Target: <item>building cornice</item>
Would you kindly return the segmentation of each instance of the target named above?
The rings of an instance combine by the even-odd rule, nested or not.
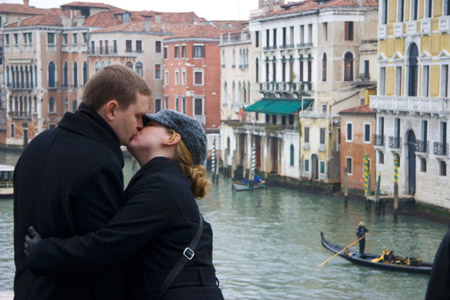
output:
[[[191,37],[182,37],[184,38],[180,38],[166,39],[164,41],[165,43],[182,42],[198,42],[215,43],[219,43],[221,39],[217,38],[209,38]]]

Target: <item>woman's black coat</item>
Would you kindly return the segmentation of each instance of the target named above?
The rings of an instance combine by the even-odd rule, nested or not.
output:
[[[199,209],[191,191],[191,183],[182,172],[179,164],[162,157],[153,159],[141,168],[130,182],[126,192],[127,203],[111,222],[100,230],[82,237],[76,237],[65,240],[52,238],[43,240],[36,245],[30,256],[30,269],[37,274],[55,275],[62,274],[78,274],[95,270],[100,270],[113,263],[118,264],[133,256],[126,262],[129,291],[128,299],[152,299],[168,273],[178,260],[197,232],[199,224]],[[212,232],[210,224],[204,221],[203,232],[194,257],[187,265],[165,299],[222,299],[222,294],[216,286],[215,272],[212,262]]]
[[[32,225],[45,237],[58,237],[65,238],[77,235],[82,235],[96,230],[106,223],[117,213],[124,203],[123,178],[123,157],[118,139],[114,132],[100,116],[82,104],[75,114],[67,113],[57,128],[45,132],[35,137],[22,154],[15,168],[14,185],[15,189],[14,200],[14,240],[16,272],[14,282],[15,299],[120,299],[123,276],[121,268],[107,270],[103,273],[88,273],[81,276],[62,276],[54,277],[33,275],[29,270],[24,252],[24,236],[28,227]]]

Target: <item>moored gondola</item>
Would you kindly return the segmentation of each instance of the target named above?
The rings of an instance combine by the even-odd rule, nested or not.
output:
[[[430,274],[432,269],[432,263],[423,262],[419,259],[411,258],[403,258],[396,255],[394,262],[389,262],[384,259],[380,259],[380,255],[376,255],[367,253],[362,254],[358,251],[356,251],[349,249],[345,249],[343,252],[344,247],[336,244],[333,244],[325,240],[323,233],[321,231],[321,242],[324,247],[328,249],[333,253],[337,253],[341,251],[338,255],[348,260],[353,263],[360,265],[377,268],[394,271],[398,271],[415,273]]]

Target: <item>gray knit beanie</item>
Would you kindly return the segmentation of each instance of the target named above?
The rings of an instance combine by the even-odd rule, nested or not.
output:
[[[194,164],[202,164],[206,158],[207,154],[207,141],[206,134],[201,124],[196,119],[172,110],[162,110],[155,114],[145,114],[143,118],[144,127],[149,121],[152,120],[174,130],[179,133],[183,142],[191,154]]]

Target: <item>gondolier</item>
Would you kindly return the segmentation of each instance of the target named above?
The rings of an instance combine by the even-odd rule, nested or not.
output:
[[[369,233],[369,230],[365,227],[365,223],[364,222],[360,222],[358,226],[356,231],[356,235],[359,240],[359,249],[361,254],[364,254],[365,244],[365,239],[366,233]]]

